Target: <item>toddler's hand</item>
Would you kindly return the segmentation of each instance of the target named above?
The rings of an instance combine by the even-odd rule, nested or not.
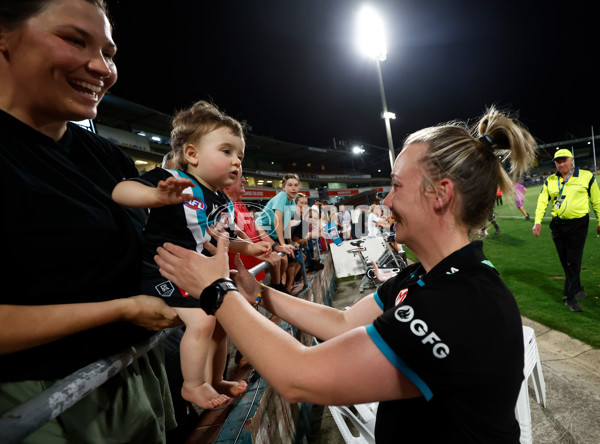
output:
[[[159,181],[156,189],[158,201],[163,205],[171,205],[186,202],[193,198],[193,194],[187,193],[183,194],[183,191],[187,188],[196,186],[190,179],[178,179],[174,177],[169,177],[168,179]]]

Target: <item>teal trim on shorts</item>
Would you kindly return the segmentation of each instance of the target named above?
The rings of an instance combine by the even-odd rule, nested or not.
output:
[[[367,332],[377,347],[384,355],[388,360],[391,363],[419,389],[427,401],[431,400],[433,394],[431,390],[425,382],[411,369],[405,363],[389,346],[381,336],[372,323],[366,327]]]
[[[374,294],[375,301],[381,310],[384,311],[384,305],[378,294],[377,290]]]

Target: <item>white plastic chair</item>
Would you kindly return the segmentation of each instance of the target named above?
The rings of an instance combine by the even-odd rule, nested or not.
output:
[[[532,427],[529,401],[528,382],[530,376],[533,376],[533,384],[536,397],[536,401],[546,407],[546,402],[545,383],[541,367],[541,363],[534,331],[531,327],[523,326],[524,352],[524,377],[515,409],[515,414],[520,426],[521,431],[520,440],[521,444],[532,444]]]
[[[346,444],[375,444],[374,429],[375,431],[376,411],[379,403],[371,403],[367,404],[359,404],[351,406],[330,406],[328,407],[337,426]],[[348,424],[348,421],[358,431],[358,435],[354,435]],[[352,406],[358,412],[354,413]]]

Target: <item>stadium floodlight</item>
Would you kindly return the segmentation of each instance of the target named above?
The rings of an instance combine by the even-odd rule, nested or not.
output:
[[[379,61],[386,61],[387,53],[387,48],[383,21],[376,11],[370,5],[364,5],[360,10],[358,14],[358,21],[357,44],[360,52],[364,55]]]
[[[374,59],[376,63],[380,90],[383,110],[382,117],[384,119],[388,144],[391,167],[393,169],[395,158],[395,152],[393,144],[391,129],[390,120],[395,118],[395,114],[388,111],[380,63],[386,59],[387,55],[387,48],[383,21],[377,12],[370,5],[364,5],[358,13],[357,42],[359,50],[362,54]]]

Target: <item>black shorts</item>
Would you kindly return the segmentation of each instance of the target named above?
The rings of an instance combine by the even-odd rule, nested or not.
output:
[[[140,294],[149,295],[162,298],[168,305],[173,307],[196,308],[200,308],[200,301],[179,288],[171,281],[158,274],[156,270],[148,269],[150,267],[145,267],[146,269],[142,274],[140,281],[139,290]]]

